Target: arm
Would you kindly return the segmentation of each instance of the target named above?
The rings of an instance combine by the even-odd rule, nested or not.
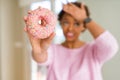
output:
[[[117,52],[118,50],[118,44],[116,40],[113,35],[109,32],[105,30],[99,25],[92,20],[84,25],[86,26],[86,27],[90,32],[94,38],[95,40],[94,39],[93,50],[93,55],[94,59],[95,59],[100,63],[102,64],[113,57]]]
[[[93,42],[92,47],[92,52],[93,58],[99,62],[101,64],[102,64],[107,61],[109,60],[117,53],[118,49],[118,44],[116,40],[112,34],[110,32],[107,31],[103,32],[100,36],[99,34],[99,38],[98,36]]]
[[[95,39],[101,34],[105,31],[104,29],[92,20],[91,22],[90,20],[90,22],[86,24],[86,27],[90,32]]]
[[[49,56],[48,54],[51,54],[47,52],[50,52],[49,49],[52,49],[50,47],[51,42],[54,36],[55,36],[55,33],[51,34],[48,38],[42,40],[38,40],[38,39],[32,38],[32,36],[30,36],[29,32],[28,33],[32,47],[32,56],[34,60],[36,61],[37,63],[43,63],[46,62],[48,60]],[[38,41],[37,41],[38,40]]]
[[[42,63],[46,61],[47,61],[48,56],[47,51],[41,52],[40,53],[40,49],[38,49],[32,48],[32,56],[34,60],[38,63]]]
[[[52,33],[48,38],[44,39],[38,39],[33,37],[27,29],[27,27],[24,29],[27,34],[31,44],[32,48],[32,56],[34,60],[38,63],[42,63],[46,61],[47,61],[48,57],[48,52],[47,52],[49,47],[51,43],[53,38],[54,38],[55,34],[56,33]],[[25,21],[26,21],[26,20],[25,19]]]
[[[116,53],[118,49],[118,45],[116,39],[113,37],[114,36],[105,30],[99,25],[92,20],[93,21],[89,21],[91,22],[85,24],[86,27],[90,32],[94,38],[95,39],[94,42],[92,49],[93,53],[92,51],[93,54],[91,54],[95,57],[93,58],[97,60],[100,62],[104,62],[112,57]],[[87,17],[86,12],[83,4],[82,3],[81,8],[76,7],[74,4],[70,4],[68,5],[64,5],[63,10],[68,13],[72,15],[75,19],[81,22],[85,22],[84,21],[88,16]]]

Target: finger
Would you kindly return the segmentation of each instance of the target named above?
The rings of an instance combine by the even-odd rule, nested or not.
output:
[[[73,12],[74,9],[75,11],[76,7],[73,3],[68,3],[68,4],[64,6],[64,10],[69,13],[70,11],[70,13]]]
[[[68,3],[69,6],[73,6],[75,4],[72,3]]]
[[[28,14],[30,14],[34,11],[30,10],[29,9]]]
[[[63,11],[64,11],[68,13],[70,13],[70,7],[68,5],[64,5],[63,7]]]
[[[52,43],[51,42],[55,36],[55,35],[54,31],[47,39],[48,43]]]
[[[78,7],[76,5],[72,3],[68,3],[69,7],[73,7],[72,8]]]
[[[31,34],[29,33],[31,32],[27,31],[27,35],[32,45],[38,43],[39,44],[40,40],[40,39],[37,38]],[[39,42],[38,42],[38,41],[39,41]]]
[[[45,50],[47,50],[51,43],[55,35],[54,31],[48,38],[42,40],[46,42],[40,46]]]
[[[48,40],[52,40],[54,38],[55,34],[54,31],[48,38]]]
[[[85,4],[83,3],[81,3],[81,9],[85,9]]]
[[[67,5],[64,4],[63,6],[63,10],[66,10],[67,9]]]
[[[27,19],[27,16],[24,16],[24,20],[26,23]]]

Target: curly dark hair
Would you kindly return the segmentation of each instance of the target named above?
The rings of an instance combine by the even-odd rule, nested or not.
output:
[[[61,21],[61,20],[63,17],[63,16],[66,12],[62,10],[61,11],[58,15],[58,20]],[[73,4],[80,8],[81,8],[81,4],[83,3],[80,2],[70,2]],[[87,6],[85,5],[84,5],[86,12],[86,14],[89,18],[90,14],[90,13]]]

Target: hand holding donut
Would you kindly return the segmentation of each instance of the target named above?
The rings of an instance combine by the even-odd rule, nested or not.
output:
[[[28,36],[32,47],[32,51],[34,51],[34,53],[42,53],[46,52],[52,41],[55,35],[54,31],[49,37],[44,39],[34,38],[34,37],[29,31],[26,27],[25,30]]]
[[[45,53],[43,52],[47,51],[48,48],[51,42],[55,35],[54,30],[56,25],[56,21],[57,21],[56,15],[55,15],[49,10],[48,9],[39,7],[39,8],[36,9],[32,11],[28,11],[28,15],[24,17],[24,20],[26,24],[26,27],[23,29],[27,32],[31,45],[32,45],[33,53]]]

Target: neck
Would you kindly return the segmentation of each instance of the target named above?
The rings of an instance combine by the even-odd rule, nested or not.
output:
[[[78,48],[80,47],[85,43],[79,40],[75,40],[77,41],[65,41],[62,45],[68,48]]]

